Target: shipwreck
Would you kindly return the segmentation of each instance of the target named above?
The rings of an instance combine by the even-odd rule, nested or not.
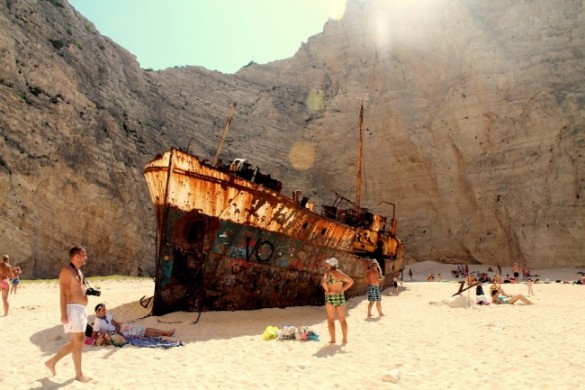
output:
[[[324,304],[324,296],[320,283],[324,269],[324,260],[334,256],[340,261],[341,269],[356,282],[346,293],[347,298],[366,293],[367,286],[365,275],[370,258],[377,258],[385,275],[382,288],[388,287],[404,266],[404,246],[398,238],[394,204],[387,202],[392,208],[392,216],[388,218],[361,207],[359,197],[353,202],[336,193],[333,204],[323,206],[320,213],[315,212],[310,201],[296,191],[289,197],[282,194],[282,183],[240,158],[225,165],[216,159],[210,162],[173,147],[146,164],[144,171],[157,219],[155,286],[152,311],[155,316],[175,311],[200,311],[239,310]],[[360,110],[360,160],[363,104]],[[362,169],[359,163],[358,192]]]

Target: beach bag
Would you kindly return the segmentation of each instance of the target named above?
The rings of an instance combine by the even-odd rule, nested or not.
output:
[[[108,332],[103,335],[100,335],[95,341],[94,345],[98,346],[107,345],[112,345],[118,347],[122,347],[127,343],[126,339],[122,335],[115,332]]]
[[[274,326],[267,326],[265,330],[262,335],[263,340],[269,340],[274,339],[278,337],[278,328]]]
[[[86,325],[85,336],[88,337],[92,337],[93,333],[93,327],[89,324]]]
[[[117,333],[113,333],[111,334],[110,335],[110,340],[111,344],[117,347],[121,347],[124,346],[127,342],[125,338],[121,334]]]
[[[306,326],[300,326],[302,327],[298,327],[295,332],[295,339],[300,341],[304,341],[308,340],[310,329]]]
[[[280,330],[277,331],[277,336],[279,340],[293,340],[295,339],[296,327],[288,325],[283,325]]]

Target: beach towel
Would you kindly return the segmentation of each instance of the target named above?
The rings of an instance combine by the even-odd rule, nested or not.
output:
[[[126,340],[128,344],[135,345],[133,346],[139,347],[158,348],[156,347],[168,348],[182,346],[185,344],[180,341],[176,341],[166,340],[159,337],[128,337]]]

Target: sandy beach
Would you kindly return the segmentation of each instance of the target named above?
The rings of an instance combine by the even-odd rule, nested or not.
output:
[[[350,299],[347,306],[349,331],[348,345],[330,345],[323,307],[300,307],[233,312],[204,312],[196,325],[196,314],[180,312],[158,317],[142,318],[150,312],[139,304],[140,297],[153,295],[153,279],[96,280],[92,284],[101,288],[102,297],[90,297],[90,321],[94,319],[93,306],[104,301],[116,320],[164,329],[176,328],[175,340],[183,340],[184,346],[172,348],[105,347],[85,346],[83,353],[83,372],[94,379],[86,385],[75,381],[71,357],[67,356],[57,365],[57,376],[49,377],[43,363],[68,341],[60,323],[58,286],[56,281],[34,282],[23,280],[16,295],[10,295],[11,308],[8,317],[0,317],[3,346],[0,386],[5,389],[92,389],[176,388],[183,389],[257,388],[416,389],[442,388],[447,389],[524,389],[583,388],[585,367],[585,286],[555,282],[577,280],[582,269],[560,269],[532,270],[540,279],[552,281],[534,285],[533,305],[476,305],[474,291],[462,295],[470,300],[467,307],[452,308],[444,302],[459,288],[449,271],[457,266],[425,262],[405,267],[413,269],[415,281],[410,282],[407,271],[398,296],[383,292],[384,318],[366,318],[368,300],[364,296]],[[263,340],[262,334],[268,325],[279,327],[283,325],[308,326],[320,336],[321,341]],[[505,285],[507,293],[527,293],[526,284]],[[449,281],[424,282],[427,273],[440,273]],[[487,270],[487,266],[470,266],[471,270]]]

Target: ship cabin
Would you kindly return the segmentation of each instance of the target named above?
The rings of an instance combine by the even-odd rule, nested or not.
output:
[[[387,217],[375,214],[371,212],[366,208],[361,208],[358,214],[354,203],[335,192],[336,198],[332,205],[322,205],[322,215],[328,218],[338,221],[355,228],[356,232],[353,244],[353,253],[359,256],[376,258],[380,262],[386,259],[392,260],[396,259],[399,241],[396,237],[397,225],[397,221],[394,217],[394,204],[386,202],[393,207],[392,217],[389,224],[387,224]],[[354,207],[345,208],[339,207],[343,201]]]
[[[265,174],[261,172],[259,167],[254,167],[245,159],[237,158],[228,164],[223,164],[220,159],[215,167],[222,171],[231,173],[232,174],[243,179],[253,182],[277,192],[281,192],[283,185],[279,180],[272,178],[270,174]]]

